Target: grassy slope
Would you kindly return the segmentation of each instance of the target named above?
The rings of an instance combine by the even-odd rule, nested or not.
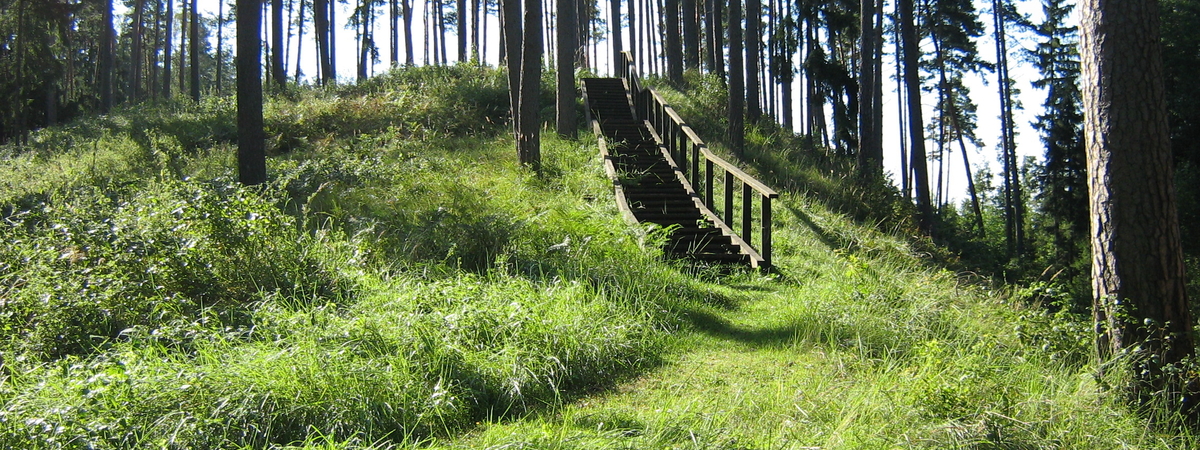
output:
[[[269,160],[276,180],[261,192],[231,185],[230,105],[221,101],[120,114],[39,135],[43,149],[3,160],[5,241],[17,243],[0,250],[1,301],[0,448],[256,447],[291,444],[315,448],[422,446],[461,448],[858,448],[909,447],[1031,448],[1196,447],[1189,432],[1153,428],[1098,393],[1077,320],[1006,300],[1009,293],[936,267],[906,241],[861,226],[830,208],[870,221],[879,219],[853,209],[871,201],[862,193],[812,197],[839,189],[827,168],[803,166],[806,158],[792,143],[764,132],[751,139],[790,149],[765,175],[794,178],[776,209],[777,276],[684,272],[662,261],[615,214],[593,145],[546,139],[549,177],[544,181],[514,166],[511,141],[484,125],[503,99],[502,78],[486,72],[424,69],[395,73],[365,86],[274,101],[267,107],[277,146],[292,151]]]

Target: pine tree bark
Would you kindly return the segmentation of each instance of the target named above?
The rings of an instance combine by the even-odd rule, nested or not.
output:
[[[1134,0],[1118,2],[1087,0],[1080,2],[1082,89],[1091,214],[1093,305],[1097,334],[1096,348],[1102,359],[1126,355],[1131,360],[1134,380],[1128,392],[1134,400],[1145,400],[1159,390],[1178,394],[1180,377],[1166,374],[1163,369],[1195,354],[1173,184],[1173,171],[1163,83],[1158,3],[1154,0]]]
[[[575,64],[575,54],[578,48],[577,37],[577,0],[556,0],[558,14],[556,18],[558,43],[556,65],[557,99],[556,110],[556,130],[559,135],[572,139],[576,137],[577,124],[576,111],[575,80],[574,76]]]
[[[223,0],[218,2],[217,31],[216,77],[216,91],[219,96],[223,93],[223,87],[224,47],[223,32],[225,24],[225,18],[224,9],[225,3]]]
[[[238,153],[238,170],[240,182],[246,185],[257,185],[266,182],[265,147],[265,139],[263,131],[261,53],[261,4],[259,0],[237,0],[236,6],[237,22],[237,63]]]
[[[728,127],[729,143],[732,151],[736,154],[741,154],[744,150],[744,121],[744,103],[746,96],[744,81],[745,72],[743,64],[741,0],[735,0],[729,3],[728,34],[729,44],[728,101],[729,129]]]
[[[143,58],[144,36],[144,0],[138,0],[134,2],[134,7],[131,26],[132,30],[131,34],[130,87],[129,99],[135,102],[141,100]]]
[[[299,10],[297,14],[297,21],[299,25],[297,28],[297,40],[294,76],[293,77],[299,84],[301,77],[301,61],[302,51],[304,46],[300,43],[303,43],[305,16],[304,13],[307,0],[300,0],[299,6]]]
[[[861,0],[859,54],[859,146],[857,158],[859,181],[870,182],[882,178],[883,164],[882,136],[877,134],[877,118],[876,91],[881,89],[881,80],[876,71],[876,60],[879,56],[875,45],[878,41],[876,35],[882,31],[875,28],[876,7],[875,0]]]
[[[909,116],[908,120],[911,150],[911,168],[914,177],[913,186],[919,226],[922,231],[933,235],[933,210],[930,197],[928,167],[925,146],[924,127],[921,103],[921,85],[919,71],[919,49],[916,34],[913,0],[898,0],[900,13],[901,38],[903,42],[904,76]]]
[[[700,55],[701,51],[700,36],[698,18],[697,0],[682,0],[682,31],[684,47],[683,51],[684,67],[685,70],[698,70],[700,65]]]
[[[683,76],[683,55],[680,25],[680,0],[665,0],[665,32],[664,36],[667,73],[668,80],[677,84],[682,83]]]
[[[762,107],[760,101],[760,89],[759,78],[761,53],[760,48],[761,33],[760,28],[762,12],[761,0],[745,0],[745,60],[746,116],[749,121],[755,122],[762,116]]]
[[[189,39],[190,51],[191,95],[193,102],[199,102],[200,98],[200,69],[199,58],[200,54],[199,23],[199,16],[197,6],[197,0],[192,0],[191,7],[191,25],[189,29],[190,34]]]
[[[113,84],[115,33],[113,26],[113,5],[112,0],[105,0],[102,6],[103,12],[100,48],[99,87],[102,113],[109,113],[113,105]],[[169,65],[167,77],[169,81]]]
[[[314,33],[317,43],[317,54],[319,66],[321,85],[327,85],[333,81],[332,68],[330,60],[329,32],[330,26],[328,13],[330,0],[313,0]]]
[[[617,68],[621,63],[621,54],[624,50],[621,32],[621,25],[620,0],[610,0],[610,35],[612,40],[613,50],[612,68],[614,76],[617,72]]]
[[[283,11],[284,7],[282,0],[272,0],[271,17],[272,28],[271,33],[272,42],[271,47],[271,65],[272,81],[281,89],[286,86],[286,76],[283,53],[284,41]]]
[[[401,4],[403,16],[404,28],[405,50],[405,64],[409,66],[414,65],[414,53],[412,35],[412,15],[411,0],[401,0]]]
[[[519,127],[517,138],[518,159],[520,164],[527,166],[537,173],[541,173],[540,130],[538,114],[540,110],[540,90],[543,44],[541,21],[541,0],[525,0],[521,50],[520,54],[521,64],[518,101]]]

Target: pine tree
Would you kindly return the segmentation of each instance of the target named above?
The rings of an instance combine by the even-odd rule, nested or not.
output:
[[[1049,220],[1049,230],[1053,252],[1052,261],[1061,266],[1069,266],[1078,255],[1080,244],[1084,243],[1088,232],[1086,164],[1082,127],[1081,94],[1078,86],[1080,73],[1076,27],[1065,24],[1075,5],[1064,0],[1042,0],[1044,21],[1035,30],[1040,41],[1030,55],[1041,76],[1033,86],[1047,90],[1043,113],[1038,116],[1034,126],[1041,134],[1041,141],[1045,147],[1044,162],[1036,176],[1041,189],[1038,195],[1041,211]]]

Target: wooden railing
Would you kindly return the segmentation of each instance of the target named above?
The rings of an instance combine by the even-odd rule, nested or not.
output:
[[[778,193],[718,156],[713,154],[695,132],[665,100],[661,95],[641,83],[631,52],[623,52],[618,74],[629,86],[637,118],[649,121],[658,138],[669,154],[676,169],[690,182],[689,189],[701,199],[715,223],[728,234],[743,241],[746,249],[758,266],[770,267],[772,248],[772,200],[778,198]],[[756,251],[752,243],[755,214],[754,201],[756,196],[762,201],[758,213],[760,251]],[[723,201],[720,205],[715,203],[714,190],[719,171]],[[741,224],[740,235],[731,228],[739,217]],[[735,208],[735,197],[740,197],[740,208]],[[740,188],[741,196],[734,196]],[[741,209],[740,218],[736,212]]]

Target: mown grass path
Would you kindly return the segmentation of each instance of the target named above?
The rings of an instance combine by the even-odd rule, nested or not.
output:
[[[617,381],[612,387],[521,418],[482,422],[463,436],[431,444],[435,448],[553,449],[642,448],[698,449],[959,448],[1188,448],[1193,442],[1188,431],[1154,429],[1103,394],[1081,354],[1078,331],[1039,307],[1011,301],[1011,295],[933,265],[901,239],[869,230],[798,197],[785,195],[777,224],[779,275],[765,276],[756,272],[714,277],[702,283],[709,296],[670,312],[678,319],[661,363],[629,380]]]

